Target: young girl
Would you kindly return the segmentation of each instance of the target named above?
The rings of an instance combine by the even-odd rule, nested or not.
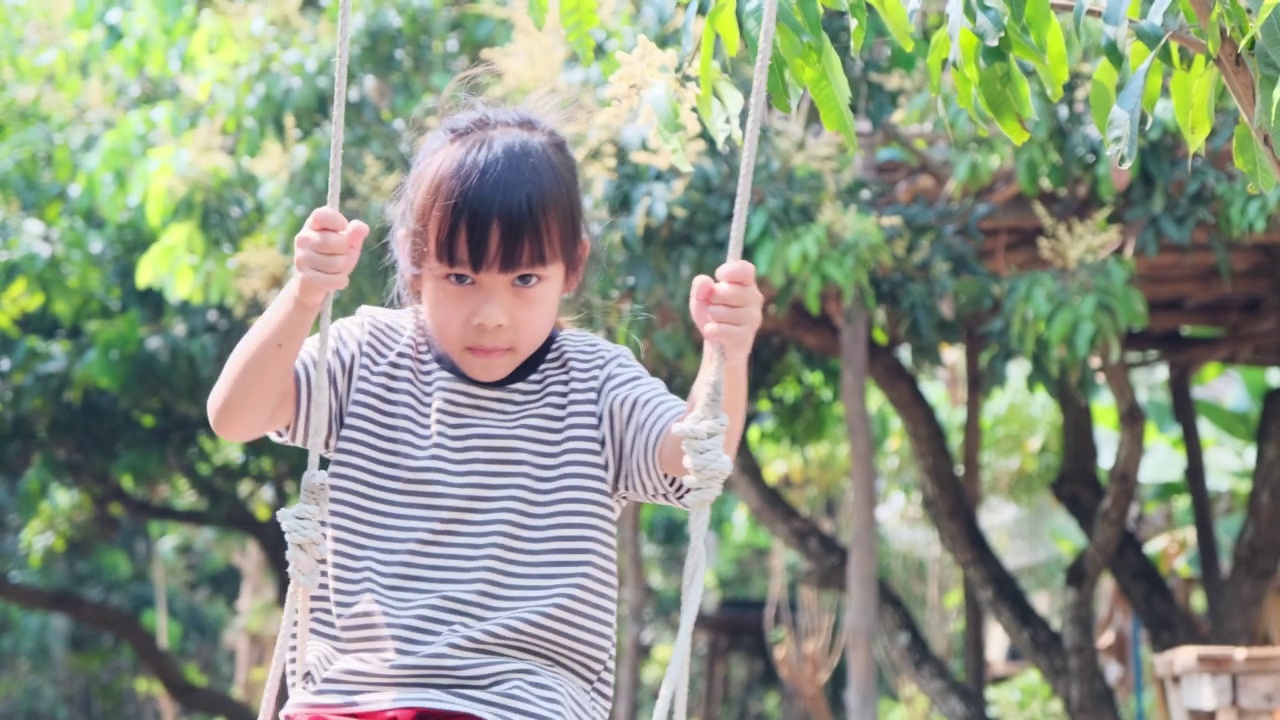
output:
[[[630,351],[586,332],[558,329],[560,301],[580,284],[587,253],[577,168],[565,140],[545,123],[524,111],[480,109],[454,116],[426,140],[391,208],[391,241],[403,308],[364,308],[331,324],[329,367],[330,411],[324,431],[324,452],[329,455],[328,564],[312,600],[312,625],[302,697],[291,698],[284,714],[291,718],[607,720],[612,700],[616,605],[616,517],[628,500],[682,506],[683,451],[671,428],[690,407],[647,372]],[[326,293],[345,288],[369,228],[332,210],[318,209],[295,239],[295,275],[233,351],[209,399],[208,412],[216,434],[241,443],[267,435],[280,442],[304,445],[318,343],[309,334]],[[692,321],[705,340],[724,347],[727,453],[734,455],[744,421],[747,361],[761,318],[762,299],[751,264],[738,261],[692,281]],[[708,374],[704,369],[690,397],[696,398]]]

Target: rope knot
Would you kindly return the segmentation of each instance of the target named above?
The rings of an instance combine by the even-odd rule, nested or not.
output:
[[[309,589],[313,589],[318,585],[320,577],[320,566],[326,554],[325,538],[322,524],[327,493],[327,473],[321,469],[305,473],[302,480],[299,501],[293,506],[279,510],[277,516],[285,535],[288,546],[286,554],[290,579]]]
[[[733,468],[732,460],[724,451],[725,434],[728,424],[728,416],[721,411],[708,409],[706,405],[701,405],[685,419],[674,426],[673,431],[683,439],[682,446],[685,452],[684,464],[689,473],[683,480],[690,492],[686,499],[691,506],[711,504],[719,495]]]

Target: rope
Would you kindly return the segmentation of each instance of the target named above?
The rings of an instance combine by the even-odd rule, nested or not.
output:
[[[298,503],[276,513],[288,545],[286,554],[290,581],[280,627],[257,719],[270,720],[276,713],[280,685],[287,661],[287,648],[295,623],[297,632],[296,650],[289,685],[290,695],[302,693],[310,631],[310,594],[319,584],[326,551],[323,525],[327,508],[328,473],[318,467],[328,424],[328,345],[334,296],[330,292],[324,299],[319,320],[317,359],[312,379],[310,411],[307,420],[307,467],[302,478]],[[337,210],[340,201],[350,36],[351,0],[339,0],[338,37],[332,110],[332,132],[328,174],[327,207]]]
[[[690,508],[689,529],[690,540],[683,573],[680,616],[672,657],[662,682],[653,715],[654,720],[666,720],[671,712],[674,720],[684,720],[688,713],[689,674],[693,630],[702,600],[707,560],[706,548],[711,506],[722,491],[724,483],[732,471],[732,460],[723,452],[727,419],[722,409],[724,381],[724,349],[717,344],[713,350],[712,378],[701,400],[690,415],[673,429],[683,440],[686,467],[691,473],[684,481],[691,492],[685,497]],[[741,260],[761,123],[765,105],[768,70],[772,54],[778,0],[765,0],[754,68],[727,255],[728,262]]]

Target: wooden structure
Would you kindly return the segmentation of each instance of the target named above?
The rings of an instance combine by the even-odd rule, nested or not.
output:
[[[1160,682],[1160,698],[1170,720],[1280,720],[1280,647],[1183,646],[1158,654],[1154,660],[1155,673]]]
[[[1135,284],[1149,302],[1150,327],[1130,336],[1125,345],[1131,349],[1155,351],[1170,361],[1185,361],[1194,364],[1211,361],[1263,366],[1280,365],[1280,232],[1274,231],[1229,243],[1214,237],[1210,226],[1199,227],[1185,247],[1163,242],[1156,254],[1135,253],[1133,243],[1139,228],[1125,227],[1123,243],[1115,252],[1135,257]],[[985,237],[980,249],[984,264],[1000,275],[1046,267],[1047,263],[1038,253],[1037,239],[1043,231],[1041,221],[1025,197],[1017,196],[1004,201],[998,210],[976,224]]]

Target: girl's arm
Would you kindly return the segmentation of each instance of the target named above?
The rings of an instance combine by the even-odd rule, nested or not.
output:
[[[297,392],[294,381],[294,366],[319,313],[326,294],[346,287],[369,229],[362,221],[347,221],[336,209],[320,208],[313,212],[295,239],[295,274],[233,350],[208,398],[207,411],[212,428],[219,437],[236,442],[249,442],[288,425],[294,420]]]
[[[298,295],[299,278],[294,277],[284,288],[234,348],[208,398],[207,411],[212,429],[218,436],[233,442],[249,442],[292,423],[296,399],[293,365],[319,314],[320,307],[303,301]]]

